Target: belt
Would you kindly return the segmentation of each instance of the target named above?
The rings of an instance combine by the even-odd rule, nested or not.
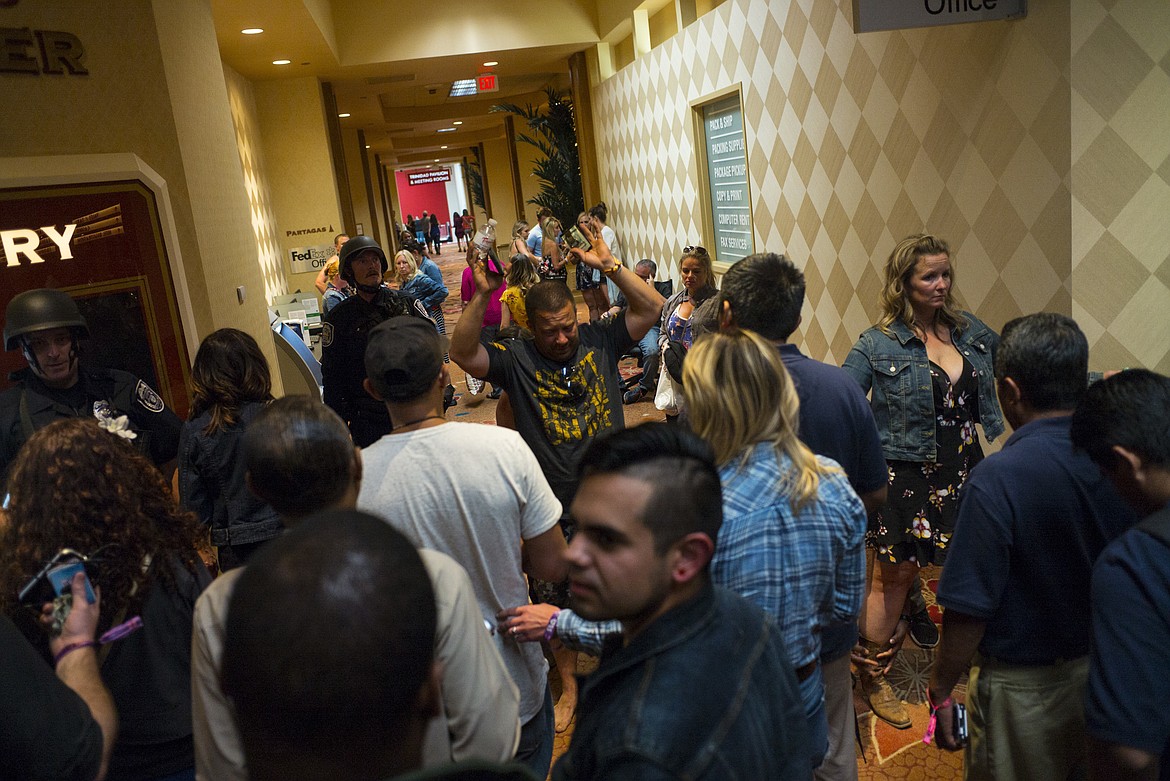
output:
[[[819,661],[815,659],[814,660],[801,667],[795,669],[795,674],[798,682],[803,682],[813,675],[817,668],[819,663]]]
[[[1084,656],[1064,658],[1058,658],[1050,660],[1038,660],[1018,661],[980,654],[975,661],[981,666],[1026,667],[1030,668],[1047,667],[1054,667],[1080,661]]]

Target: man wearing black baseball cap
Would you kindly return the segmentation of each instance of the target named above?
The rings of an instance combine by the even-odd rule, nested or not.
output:
[[[449,367],[442,362],[444,342],[429,322],[410,317],[394,317],[376,326],[369,334],[365,355],[365,391],[385,402],[393,430],[362,451],[365,478],[358,498],[358,508],[385,518],[417,546],[446,553],[468,570],[482,615],[490,620],[504,608],[529,601],[524,574],[557,583],[566,577],[565,541],[558,523],[562,510],[530,449],[516,432],[493,426],[445,421],[442,395],[449,380]],[[553,707],[547,687],[547,664],[537,644],[518,643],[511,635],[495,635],[497,647],[520,692],[521,739],[516,756],[542,778],[548,773],[553,743]],[[452,452],[470,456],[462,460],[449,458]]]

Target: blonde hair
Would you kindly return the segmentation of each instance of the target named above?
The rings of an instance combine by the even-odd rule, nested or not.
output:
[[[817,496],[820,476],[834,470],[823,466],[797,436],[799,401],[792,381],[775,346],[753,331],[739,330],[708,335],[695,342],[683,365],[683,378],[688,412],[693,430],[710,444],[721,467],[740,455],[740,467],[747,461],[752,445],[771,442],[779,462],[785,454],[792,463],[779,482],[780,492],[788,498],[792,511],[796,513]]]
[[[548,216],[540,221],[543,236],[548,238],[549,241],[553,240],[549,233],[554,234],[562,229],[561,221],[553,216]]]
[[[518,288],[522,294],[541,281],[535,266],[527,255],[517,253],[510,258],[510,266],[506,278],[508,287]]]
[[[521,232],[529,227],[529,223],[525,220],[522,219],[515,222],[512,228],[511,235],[513,239],[519,238]]]
[[[324,269],[327,281],[332,281],[339,274],[339,260],[336,258],[331,259],[333,260],[328,261]]]
[[[394,278],[401,283],[407,282],[419,273],[419,269],[412,252],[406,250],[401,250],[394,256]],[[397,271],[397,262],[400,258],[406,260],[410,271],[405,277]]]
[[[551,256],[554,253],[560,254],[560,249],[555,240],[556,234],[562,231],[563,227],[560,221],[555,217],[550,216],[541,221],[542,235],[542,256],[547,255]]]
[[[957,308],[953,298],[955,271],[949,247],[945,240],[929,234],[915,234],[902,239],[890,253],[885,266],[885,280],[880,296],[881,315],[876,326],[888,336],[893,336],[890,327],[894,322],[902,322],[913,331],[915,330],[915,316],[907,292],[910,280],[921,256],[945,254],[951,264],[951,277],[952,283],[948,289],[944,303],[936,316],[937,321],[960,334],[966,326],[966,321]]]

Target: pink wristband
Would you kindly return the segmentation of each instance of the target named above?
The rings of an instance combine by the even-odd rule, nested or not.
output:
[[[931,701],[929,688],[926,693],[927,700],[930,710],[930,718],[927,729],[923,737],[922,741],[927,744],[931,744],[934,738],[937,726],[937,711],[940,709],[950,707],[954,705],[954,699],[949,695],[944,701],[936,705]]]

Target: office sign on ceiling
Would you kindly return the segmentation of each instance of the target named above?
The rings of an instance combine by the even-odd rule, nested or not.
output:
[[[854,0],[854,28],[857,33],[1020,18],[1026,16],[1028,0]]]

